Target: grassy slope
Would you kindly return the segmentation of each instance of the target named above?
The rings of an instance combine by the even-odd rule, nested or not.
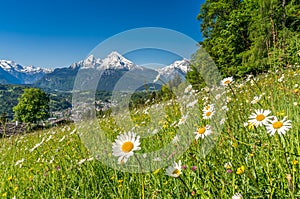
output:
[[[295,67],[273,73],[263,74],[253,80],[232,83],[231,89],[226,87],[227,92],[228,108],[226,121],[214,147],[203,159],[198,155],[201,145],[202,139],[195,141],[180,159],[187,168],[180,177],[186,184],[185,186],[179,178],[166,177],[164,168],[150,173],[136,174],[121,172],[112,168],[105,166],[101,162],[89,159],[91,156],[80,140],[74,129],[74,125],[65,126],[0,140],[0,150],[2,155],[0,159],[0,197],[9,198],[16,196],[16,198],[141,198],[144,194],[144,198],[230,198],[237,192],[241,193],[245,198],[300,198],[300,141],[299,137],[300,129],[300,93],[297,85],[300,81],[300,69]],[[244,124],[256,109],[272,110],[272,115],[277,116],[281,119],[286,116],[292,123],[292,128],[283,136],[270,136],[264,127],[253,128]],[[174,118],[167,118],[177,114],[166,114],[166,120],[159,121],[156,127],[162,126],[159,140],[166,140],[170,142],[176,131],[170,124]],[[100,123],[111,135],[111,142],[121,130],[111,119],[103,119]],[[192,120],[195,126],[200,126],[208,122],[202,119],[202,114],[199,110]],[[223,165],[229,161],[232,165],[232,173],[227,172]],[[147,140],[142,140],[142,149],[153,145]],[[262,95],[261,99],[255,104],[250,103],[254,97]],[[242,174],[235,173],[242,165],[245,169]],[[189,125],[189,133],[196,131],[196,127]],[[43,143],[31,152],[32,148],[43,140]],[[140,113],[139,117],[149,119],[147,115]],[[202,96],[205,92],[200,92],[199,99],[206,99]],[[17,165],[17,161],[25,158],[23,162]],[[192,165],[197,167],[196,171],[191,170]],[[200,100],[200,105],[207,102]],[[165,145],[163,144],[154,146],[154,148]],[[78,164],[83,159],[88,159],[82,163]],[[142,125],[140,121],[135,122]]]

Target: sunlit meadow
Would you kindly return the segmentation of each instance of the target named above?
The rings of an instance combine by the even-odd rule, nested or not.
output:
[[[300,141],[299,137],[300,127],[300,66],[292,66],[286,69],[271,72],[254,77],[250,76],[242,80],[227,79],[221,83],[226,92],[219,96],[215,96],[228,103],[219,109],[212,104],[209,95],[209,88],[197,92],[189,91],[191,95],[197,96],[199,102],[188,105],[198,113],[188,118],[181,113],[180,104],[174,104],[164,109],[164,116],[147,130],[153,133],[152,139],[141,139],[139,147],[134,153],[157,149],[169,143],[180,145],[180,136],[176,138],[176,129],[188,119],[194,125],[189,125],[185,133],[194,135],[195,139],[185,152],[167,167],[144,173],[135,173],[123,172],[105,165],[90,153],[82,142],[76,126],[72,124],[7,138],[0,140],[1,147],[0,168],[1,176],[0,183],[0,197],[5,198],[242,198],[300,198]],[[201,143],[212,136],[215,132],[211,131],[210,122],[216,112],[226,110],[226,115],[218,121],[223,124],[215,145],[205,157],[200,156]],[[122,129],[116,123],[118,119],[124,122],[127,118],[120,115],[113,118],[108,116],[99,119],[99,126],[104,129],[112,144],[120,133],[128,132],[133,129]],[[151,120],[154,114],[149,114],[146,106],[133,111],[131,117],[137,127]],[[111,159],[118,160],[113,154],[108,154]],[[121,158],[121,163],[126,164],[127,159]],[[128,155],[129,162],[135,155]],[[163,108],[157,106],[158,113]],[[152,161],[160,161],[159,158]]]

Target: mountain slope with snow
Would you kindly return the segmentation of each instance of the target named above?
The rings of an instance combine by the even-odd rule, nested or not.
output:
[[[51,71],[30,66],[25,67],[12,61],[0,60],[0,83],[25,84],[33,84],[38,87],[43,88],[47,88],[57,90],[72,90],[78,71],[80,71],[86,74],[86,79],[89,79],[88,75],[93,73],[101,75],[101,82],[98,88],[110,90],[115,88],[113,87],[123,75],[130,71],[132,73],[127,78],[131,83],[135,82],[136,83],[142,81],[144,79],[153,81],[157,76],[159,74],[164,81],[166,82],[174,78],[177,74],[184,80],[189,68],[189,61],[185,59],[177,61],[170,65],[159,69],[154,70],[136,65],[131,61],[125,58],[117,52],[111,52],[108,56],[103,59],[99,59],[92,55],[89,56],[85,59],[72,64],[69,67],[57,68]]]
[[[5,82],[9,84],[31,84],[42,78],[45,74],[49,73],[53,70],[49,69],[43,69],[39,67],[29,66],[23,66],[12,61],[8,60],[0,60],[0,72],[1,76],[0,78],[0,82]],[[6,81],[3,80],[6,79]]]

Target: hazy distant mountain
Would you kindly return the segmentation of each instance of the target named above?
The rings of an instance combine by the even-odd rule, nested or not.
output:
[[[190,68],[190,62],[186,59],[182,59],[184,60],[176,61],[170,65],[156,70],[161,74],[159,75],[163,76],[169,80],[174,78],[177,73],[182,79],[185,79],[187,73]]]
[[[23,66],[12,61],[6,60],[0,60],[0,83],[13,84],[31,84],[42,78],[45,74],[49,73],[53,70],[47,69],[43,69],[38,67],[30,66]]]
[[[29,84],[33,83],[36,87],[67,91],[72,90],[78,72],[80,72],[82,84],[87,83],[93,75],[97,78],[101,76],[98,86],[98,90],[132,89],[139,85],[140,87],[146,79],[152,83],[158,76],[166,82],[175,77],[175,73],[179,75],[183,80],[189,68],[189,64],[188,60],[184,59],[180,61],[176,61],[172,64],[161,69],[153,70],[135,65],[135,64],[116,52],[112,52],[107,57],[102,60],[91,55],[84,60],[72,64],[71,66],[62,68],[57,68],[51,71],[39,68],[29,67],[24,67],[13,62],[3,60],[1,61],[0,76],[0,83],[23,84]],[[121,78],[121,83],[119,82]]]

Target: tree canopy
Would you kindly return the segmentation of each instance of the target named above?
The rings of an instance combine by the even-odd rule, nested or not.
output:
[[[300,36],[299,32],[300,28],[300,0],[207,0],[201,7],[198,18],[201,22],[201,29],[204,39],[200,44],[213,59],[223,76],[242,76],[250,73],[254,74],[262,72],[275,67],[281,67],[296,63],[300,61],[297,53],[300,49]]]
[[[42,120],[46,119],[49,115],[49,98],[47,94],[40,89],[36,88],[25,88],[24,92],[20,98],[18,98],[18,103],[13,109],[13,110],[15,114],[14,116],[15,120],[21,121],[22,122],[35,123]]]

